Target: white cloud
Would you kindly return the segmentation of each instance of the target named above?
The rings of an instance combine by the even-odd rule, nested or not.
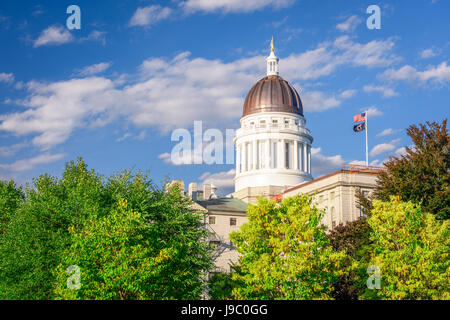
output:
[[[340,67],[346,66],[375,68],[373,67],[387,67],[400,59],[391,53],[394,46],[394,42],[391,38],[384,41],[372,41],[365,44],[352,41],[347,35],[338,37],[334,42],[328,42],[320,43],[317,48],[298,54],[292,54],[280,61],[280,69],[283,76],[290,80],[314,80],[321,77],[330,75]]]
[[[388,143],[384,143],[376,145],[370,152],[370,156],[376,156],[386,152],[393,151],[401,140],[399,139],[395,139]]]
[[[206,172],[199,177],[199,180],[204,184],[212,184],[218,188],[217,193],[224,195],[224,194],[228,194],[234,191],[234,185],[235,169],[230,169],[232,170],[222,172],[214,173]]]
[[[166,7],[162,7],[159,5],[152,5],[146,7],[138,8],[131,19],[129,23],[130,26],[148,26],[153,25],[157,23],[162,20],[166,19],[172,14],[172,9]]]
[[[351,16],[343,22],[337,25],[336,27],[339,31],[346,32],[353,32],[359,24],[361,24],[362,21],[358,16],[354,15],[352,16]]]
[[[370,106],[372,107],[369,107],[366,111],[368,115],[369,118],[377,116],[383,115],[383,112],[382,112],[375,107],[374,106]]]
[[[323,92],[317,91],[307,91],[303,93],[301,98],[305,111],[309,112],[318,111],[322,111],[339,106],[341,104],[341,100],[340,100],[334,96],[327,97]]]
[[[340,97],[344,99],[351,98],[356,95],[357,91],[358,90],[349,89],[351,90],[346,90],[341,93],[340,96]]]
[[[14,82],[14,74],[12,73],[0,73],[0,82],[10,83]]]
[[[419,56],[421,57],[419,58],[425,59],[432,58],[440,55],[441,51],[441,49],[435,47],[431,47],[431,48],[426,49],[420,52]]]
[[[77,128],[103,126],[120,117],[123,124],[132,124],[141,130],[150,127],[158,129],[164,133],[175,128],[190,128],[195,120],[201,120],[212,127],[234,126],[242,111],[243,100],[250,87],[265,73],[265,56],[257,56],[226,62],[201,58],[191,58],[187,51],[171,59],[155,57],[146,60],[140,65],[138,74],[120,75],[115,79],[94,76],[50,83],[31,81],[25,85],[29,95],[19,103],[26,108],[14,113],[0,115],[0,129],[17,135],[35,135],[31,143],[43,149],[48,149],[66,141]],[[338,66],[362,66],[371,67],[387,63],[391,42],[370,42],[366,44],[354,43],[344,36],[331,43],[320,44],[318,48],[307,51],[301,54],[293,54],[282,60],[281,64],[283,76],[290,81],[315,79],[329,75],[336,70]],[[348,90],[336,95],[330,95],[317,91],[306,92],[302,97],[306,111],[321,111],[341,105],[342,99],[351,97],[353,92]],[[357,57],[362,51],[365,58]]]
[[[381,137],[394,134],[400,131],[400,130],[397,129],[395,130],[391,128],[388,128],[377,134],[377,137]]]
[[[447,65],[447,62],[443,62],[437,66],[429,66],[427,70],[422,71],[418,71],[413,67],[409,65],[404,66],[396,70],[392,69],[387,70],[379,76],[385,79],[390,80],[405,80],[413,82],[419,81],[425,83],[430,80],[442,83],[450,81],[450,66]]]
[[[76,73],[79,75],[84,76],[96,75],[95,74],[101,73],[106,70],[111,66],[111,63],[103,62],[101,63],[100,63],[85,67],[80,70],[79,69]]]
[[[56,26],[51,26],[41,32],[40,36],[34,41],[34,47],[38,47],[46,45],[58,45],[74,41],[74,38],[70,32],[65,27],[58,25],[54,25]]]
[[[45,153],[38,156],[31,158],[18,160],[11,164],[0,164],[0,169],[2,169],[11,172],[22,172],[27,171],[32,169],[37,165],[50,163],[59,160],[65,156],[64,154],[53,154]]]
[[[372,92],[378,92],[382,94],[383,96],[383,97],[387,98],[392,97],[400,95],[391,88],[385,86],[381,86],[365,85],[363,89],[364,91],[369,93]]]
[[[326,156],[321,153],[321,148],[311,148],[311,165],[312,173],[315,178],[333,172],[342,168],[345,162],[341,155],[330,156]]]
[[[18,151],[27,146],[27,144],[25,143],[20,143],[9,146],[0,146],[0,157],[8,157],[13,155],[17,153]]]
[[[274,8],[279,8],[286,7],[292,4],[296,0],[244,0],[246,1],[238,0],[213,0],[215,1],[207,0],[187,0],[181,4],[185,11],[189,13],[198,12],[196,11],[211,12],[220,11],[225,13],[232,12],[250,12],[261,9],[265,7],[270,6]]]

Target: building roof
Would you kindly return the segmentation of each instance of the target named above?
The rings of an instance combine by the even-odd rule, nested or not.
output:
[[[218,198],[214,199],[211,199],[203,201],[198,201],[198,204],[205,208],[209,211],[216,211],[237,212],[241,212],[245,213],[247,209],[248,205],[247,203],[239,199],[235,198]]]
[[[281,77],[277,75],[268,75],[256,83],[250,90],[245,100],[243,110],[243,117],[252,114],[263,112],[284,112],[298,114],[303,116],[303,109],[301,100],[297,92],[294,87]]]
[[[341,169],[336,171],[322,176],[313,180],[309,181],[287,189],[280,193],[271,197],[271,200],[280,201],[283,197],[283,195],[292,191],[302,188],[306,186],[317,182],[338,174],[343,173],[347,173],[351,174],[354,173],[363,174],[376,175],[383,171],[386,171],[386,168],[382,167],[368,166],[354,165],[348,164],[350,165],[346,165]]]

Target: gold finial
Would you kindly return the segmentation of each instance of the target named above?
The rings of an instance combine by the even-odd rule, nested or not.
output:
[[[272,35],[271,46],[271,52],[274,52],[273,40],[273,36]]]

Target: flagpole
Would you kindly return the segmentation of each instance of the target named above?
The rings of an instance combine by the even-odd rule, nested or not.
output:
[[[368,124],[367,126],[368,120],[368,113],[366,109],[365,111],[365,125],[366,141],[366,166],[370,165],[369,164],[368,157]]]

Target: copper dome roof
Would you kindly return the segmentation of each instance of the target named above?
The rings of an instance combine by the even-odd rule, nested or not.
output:
[[[294,87],[281,77],[277,75],[269,75],[258,81],[248,93],[244,103],[243,112],[243,117],[252,114],[262,112],[285,112],[298,114],[303,116],[303,109],[301,100],[297,92]]]

